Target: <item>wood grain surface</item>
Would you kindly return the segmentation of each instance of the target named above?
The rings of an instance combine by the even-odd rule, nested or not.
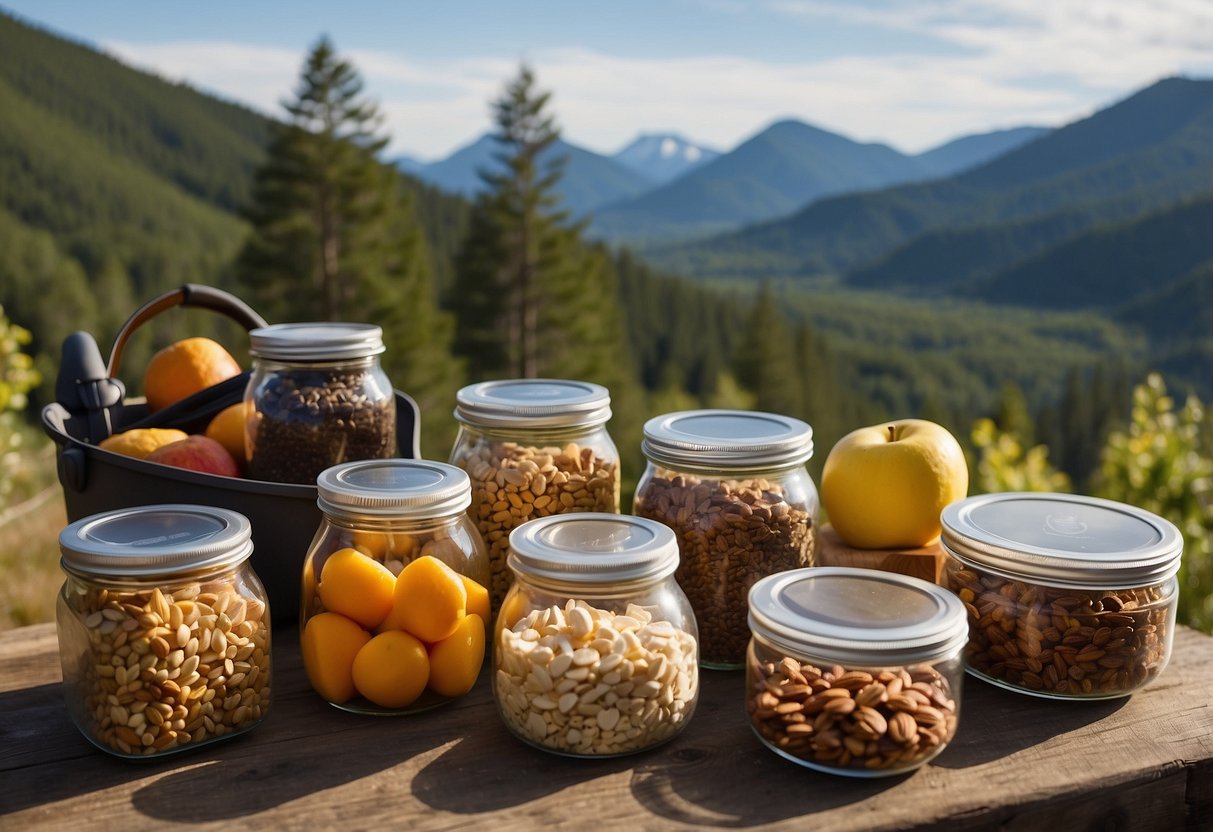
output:
[[[1180,628],[1171,664],[1156,682],[1129,699],[1087,703],[1055,702],[1024,697],[966,678],[959,733],[944,753],[918,772],[890,779],[856,780],[815,773],[780,759],[757,743],[743,711],[743,674],[703,671],[701,703],[686,732],[658,750],[613,760],[571,760],[531,749],[508,734],[495,710],[485,672],[471,695],[440,710],[397,719],[353,716],[326,705],[306,685],[293,632],[280,632],[274,646],[274,705],[264,724],[239,738],[155,761],[129,762],[98,752],[72,727],[63,704],[54,627],[43,625],[0,633],[0,829],[493,829],[804,829],[1213,830],[1213,638]]]
[[[946,555],[938,542],[927,547],[917,548],[879,550],[859,549],[845,544],[832,527],[828,524],[819,528],[817,560],[818,565],[863,568],[880,570],[908,575],[939,584]]]

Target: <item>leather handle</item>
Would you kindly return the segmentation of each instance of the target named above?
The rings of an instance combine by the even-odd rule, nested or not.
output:
[[[134,312],[121,327],[110,354],[107,373],[110,378],[115,378],[119,371],[124,350],[131,335],[142,325],[165,310],[179,306],[203,308],[222,313],[248,330],[266,326],[267,322],[250,307],[238,298],[223,290],[199,284],[184,284],[149,301]]]

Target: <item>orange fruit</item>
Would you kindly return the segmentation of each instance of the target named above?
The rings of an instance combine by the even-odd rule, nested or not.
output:
[[[146,428],[130,430],[115,434],[101,441],[99,447],[123,455],[143,459],[159,448],[187,438],[187,434],[181,430],[170,429]]]
[[[143,380],[143,388],[150,410],[154,412],[241,373],[241,367],[222,345],[208,338],[192,337],[172,344],[156,353],[148,363]]]
[[[338,613],[326,612],[312,617],[305,625],[300,644],[305,671],[314,689],[327,700],[334,703],[342,703],[356,696],[353,672],[354,661],[359,652],[371,639],[371,635],[353,621]]]
[[[224,409],[214,416],[206,428],[205,435],[221,444],[241,465],[246,461],[245,438],[246,407],[243,401],[234,404]]]
[[[425,689],[430,674],[429,659],[424,645],[412,635],[399,631],[390,631],[372,637],[356,654],[352,666],[352,680],[357,691],[368,700],[384,708],[403,708],[415,701]]]
[[[394,621],[399,622],[403,629],[427,643],[436,643],[454,634],[460,622],[466,615],[468,594],[461,576],[444,563],[431,556],[425,555],[407,564],[396,579],[393,608],[390,613]]]
[[[429,688],[439,694],[448,697],[457,697],[469,693],[476,681],[485,655],[485,624],[478,614],[472,613],[462,619],[452,635],[431,647],[429,658]]]
[[[330,555],[322,567],[318,592],[326,610],[340,613],[369,629],[375,629],[393,609],[396,578],[384,565],[352,548],[344,548]]]

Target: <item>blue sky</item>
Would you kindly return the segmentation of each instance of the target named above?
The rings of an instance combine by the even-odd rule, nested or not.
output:
[[[1213,0],[735,0],[613,0],[609,3],[442,0],[419,2],[282,0],[183,2],[52,0],[0,0],[0,7],[118,56],[125,61],[273,113],[294,85],[304,53],[323,32],[363,73],[368,91],[384,109],[394,152],[437,159],[489,129],[489,103],[523,59],[533,64],[542,86],[553,91],[553,109],[569,140],[600,152],[613,152],[641,132],[670,131],[727,150],[775,120],[792,116],[864,141],[882,141],[912,153],[962,134],[1025,124],[1061,124],[1088,114],[1166,75],[1213,76]]]

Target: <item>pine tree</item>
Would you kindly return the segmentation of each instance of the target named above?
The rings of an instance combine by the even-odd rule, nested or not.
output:
[[[538,158],[559,138],[559,128],[547,110],[551,93],[538,90],[533,70],[524,65],[493,105],[498,167],[480,172],[487,188],[473,211],[469,232],[458,260],[458,273],[452,303],[458,312],[457,350],[468,359],[475,377],[505,376],[514,377],[562,376],[591,380],[622,365],[630,377],[631,369],[611,264],[604,250],[584,245],[580,226],[570,222],[554,190],[563,172],[563,159]]]
[[[800,378],[793,369],[796,344],[784,313],[777,304],[771,283],[764,283],[753,307],[747,328],[734,360],[737,379],[756,396],[756,409],[787,415],[796,415],[804,412],[804,398]]]
[[[394,384],[418,400],[427,429],[422,432],[425,454],[445,457],[451,437],[448,414],[461,378],[460,365],[449,355],[453,324],[437,308],[429,253],[410,198],[396,172],[377,158],[389,139],[378,132],[383,121],[376,104],[364,98],[361,77],[349,62],[340,58],[327,38],[320,39],[306,59],[294,99],[283,103],[289,120],[275,130],[264,165],[256,173],[249,219],[254,228],[236,263],[237,279],[259,311],[270,321],[338,320],[375,323],[383,327],[386,350],[382,363]]]

